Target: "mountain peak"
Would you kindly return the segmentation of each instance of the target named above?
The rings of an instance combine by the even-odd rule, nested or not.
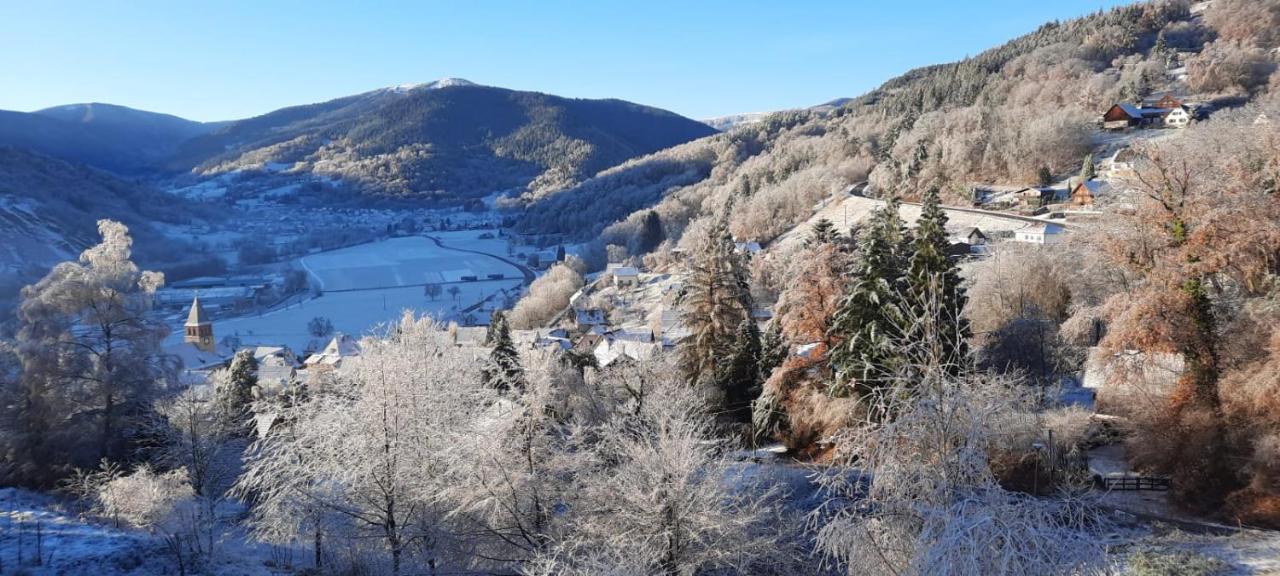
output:
[[[446,77],[438,80],[427,82],[402,84],[386,88],[386,90],[399,93],[403,93],[420,90],[430,90],[456,86],[477,86],[476,83],[460,78],[450,77]]]

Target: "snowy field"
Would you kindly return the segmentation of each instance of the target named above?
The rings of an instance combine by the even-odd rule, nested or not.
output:
[[[324,288],[321,296],[262,314],[214,320],[215,339],[237,336],[243,345],[286,345],[298,352],[323,344],[327,338],[316,338],[309,334],[307,324],[315,317],[329,318],[336,331],[354,335],[364,335],[399,316],[406,309],[445,321],[461,319],[466,309],[486,299],[495,298],[505,289],[513,294],[521,288],[523,276],[519,269],[492,256],[451,250],[458,249],[479,251],[506,257],[505,240],[477,238],[483,231],[434,233],[444,245],[443,249],[430,239],[418,237],[395,238],[305,257],[301,263]],[[433,300],[425,296],[422,283],[441,282],[442,294]],[[182,346],[182,333],[179,327],[168,337],[166,347]],[[487,280],[487,274],[503,273],[503,280]],[[474,274],[478,280],[461,282],[459,277]],[[459,291],[455,298],[450,292],[454,287]]]
[[[521,272],[513,266],[490,256],[460,252],[440,246],[426,237],[403,237],[365,244],[304,257],[301,261],[303,268],[311,273],[320,287],[326,291],[413,286],[419,286],[430,283],[460,282],[466,275],[485,280],[490,274],[500,274],[507,278],[521,278]],[[472,250],[492,251],[488,241],[471,238],[451,238],[446,245]],[[504,248],[506,243],[497,241]]]

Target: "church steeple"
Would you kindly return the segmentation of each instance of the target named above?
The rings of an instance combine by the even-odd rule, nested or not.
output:
[[[200,302],[197,293],[194,297],[190,309],[187,320],[184,326],[184,342],[192,344],[202,351],[213,353],[217,350],[214,340],[212,323]]]

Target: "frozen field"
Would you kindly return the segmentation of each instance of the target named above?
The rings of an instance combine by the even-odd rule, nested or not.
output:
[[[396,318],[406,309],[445,321],[461,319],[464,310],[504,290],[519,291],[524,278],[521,270],[492,256],[453,250],[474,250],[505,257],[506,243],[502,239],[478,239],[481,231],[434,233],[444,244],[443,248],[430,239],[419,237],[395,238],[305,257],[301,262],[323,287],[323,295],[286,308],[255,315],[214,320],[215,340],[236,335],[244,345],[287,345],[299,353],[328,339],[310,336],[307,322],[316,317],[326,317],[332,322],[335,330],[354,335],[363,335]],[[442,294],[433,300],[425,296],[422,285],[428,282],[441,282]],[[168,346],[181,346],[182,335],[180,327],[165,341]],[[488,274],[504,274],[502,280],[488,280]],[[477,281],[460,281],[462,276],[477,276]],[[458,289],[456,299],[449,291]]]
[[[435,301],[424,296],[422,288],[417,286],[385,289],[342,292],[327,292],[318,298],[258,316],[248,316],[214,321],[215,337],[220,340],[225,336],[234,335],[239,337],[244,345],[287,345],[299,353],[316,339],[308,333],[307,324],[313,317],[322,316],[332,321],[335,330],[355,335],[364,335],[381,324],[398,318],[403,310],[408,309],[444,320],[455,318],[461,310],[504,289],[513,290],[520,288],[521,279],[453,284],[461,290],[456,302],[447,290]],[[180,331],[170,336],[170,343],[180,343],[182,337]]]
[[[484,280],[491,274],[502,274],[504,278],[521,278],[521,272],[515,267],[491,256],[461,252],[439,246],[430,239],[422,237],[403,237],[303,257],[301,262],[325,291],[416,286],[431,283],[461,282],[467,275]],[[506,251],[504,242],[480,240],[473,237],[469,238],[459,234],[439,236],[446,246],[502,254]]]

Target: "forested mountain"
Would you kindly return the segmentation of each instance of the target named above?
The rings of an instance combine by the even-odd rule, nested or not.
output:
[[[767,242],[809,216],[815,203],[855,183],[870,180],[873,191],[913,196],[936,186],[949,202],[965,201],[973,183],[1030,185],[1044,169],[1057,178],[1074,172],[1091,148],[1099,116],[1115,102],[1131,102],[1169,85],[1220,106],[1237,106],[1261,96],[1276,65],[1274,19],[1264,10],[1244,0],[1203,3],[1169,0],[1126,6],[1069,21],[1048,23],[1031,33],[963,61],[915,69],[825,114],[821,110],[781,112],[761,121],[625,163],[577,185],[524,197],[526,210],[519,227],[530,232],[558,232],[589,240],[603,231],[598,243],[635,247],[639,223],[651,207],[661,218],[666,235],[674,244],[697,217],[726,215],[733,235]]]
[[[617,100],[584,100],[482,86],[458,79],[447,79],[429,83],[391,87],[319,103],[285,108],[256,117],[231,122],[203,123],[106,104],[75,104],[28,113],[0,111],[0,144],[94,166],[121,174],[165,178],[188,174],[206,178],[234,172],[240,177],[326,178],[371,197],[455,202],[506,190],[537,190],[572,185],[620,162],[714,133],[711,127],[666,111]]]
[[[70,259],[95,241],[96,221],[107,217],[128,224],[136,241],[135,251],[140,259],[152,265],[169,265],[199,256],[185,250],[185,243],[163,237],[153,224],[164,222],[178,222],[195,217],[211,215],[179,198],[87,166],[13,148],[0,147],[0,310],[4,309],[21,285],[39,277],[58,261]]]
[[[581,100],[481,86],[454,80],[418,86],[390,88],[312,105],[289,108],[234,123],[212,133],[187,142],[171,167],[209,176],[234,171],[284,172],[338,178],[367,194],[383,197],[445,200],[476,197],[506,189],[540,189],[574,183],[635,156],[646,154],[712,133],[712,128],[668,112],[616,100]]]

